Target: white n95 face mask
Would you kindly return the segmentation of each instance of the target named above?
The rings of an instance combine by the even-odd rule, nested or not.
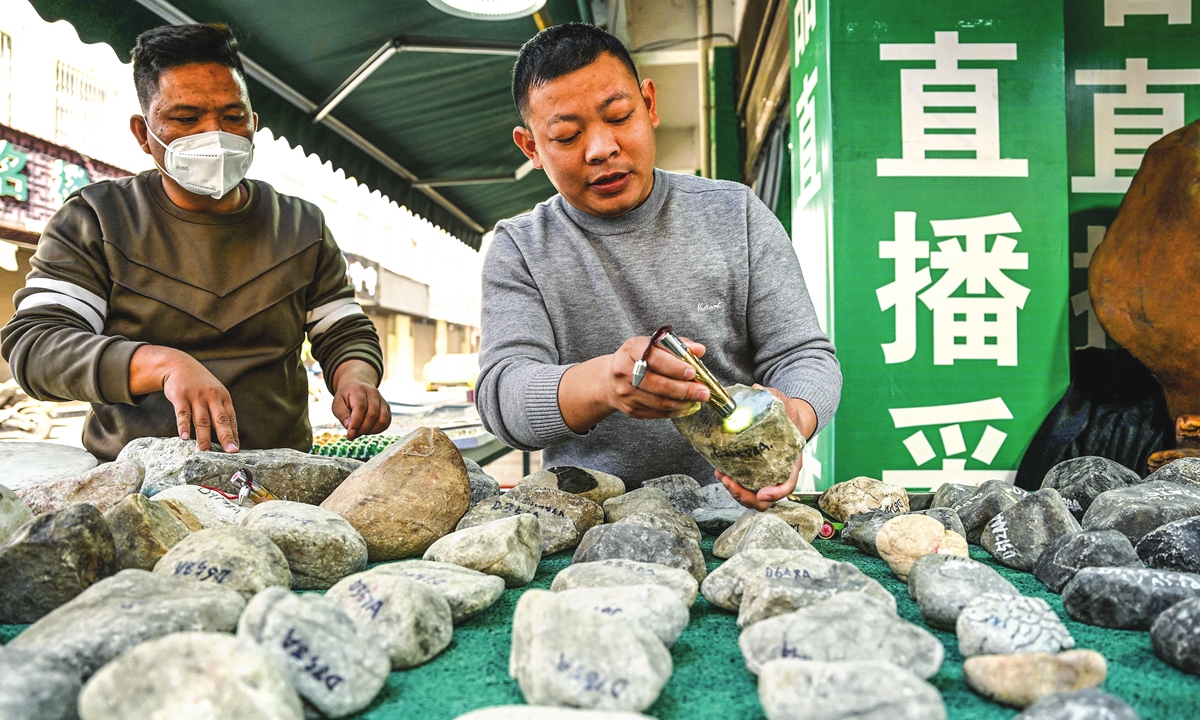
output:
[[[158,168],[188,191],[218,199],[222,198],[238,185],[246,175],[253,159],[253,142],[242,136],[218,130],[199,133],[178,138],[168,145],[164,143],[150,130],[147,123],[147,132],[165,149],[164,166]]]

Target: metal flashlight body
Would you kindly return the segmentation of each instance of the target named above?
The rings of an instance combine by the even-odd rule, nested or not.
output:
[[[722,419],[729,418],[737,407],[737,404],[721,384],[706,367],[687,347],[683,342],[668,329],[664,332],[660,330],[658,341],[667,350],[692,366],[696,373],[696,380],[709,389],[710,393],[709,403]]]

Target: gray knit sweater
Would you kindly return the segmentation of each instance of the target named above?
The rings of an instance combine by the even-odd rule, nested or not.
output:
[[[837,408],[842,381],[833,346],[819,327],[790,238],[772,213],[743,185],[656,170],[653,190],[643,205],[616,219],[584,214],[556,195],[524,215],[498,223],[483,269],[481,367],[475,399],[485,427],[514,448],[543,450],[543,467],[574,465],[616,474],[633,490],[648,479],[675,473],[689,474],[705,485],[716,481],[711,466],[678,434],[670,420],[635,420],[618,412],[583,435],[576,434],[565,424],[556,398],[560,378],[570,365],[616,351],[628,337],[651,334],[659,325],[672,324],[676,333],[706,345],[705,365],[726,385],[760,383],[809,402],[817,413],[819,429],[829,422]]]

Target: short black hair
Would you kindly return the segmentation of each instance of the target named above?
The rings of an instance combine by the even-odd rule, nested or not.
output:
[[[238,50],[238,43],[232,31],[225,24],[187,24],[160,26],[140,34],[132,51],[135,84],[140,105],[144,113],[148,108],[151,101],[158,91],[161,71],[192,63],[214,63],[237,70],[244,81],[245,71]]]
[[[512,92],[515,105],[523,119],[527,115],[530,90],[546,82],[590,65],[603,53],[610,53],[624,64],[636,80],[640,82],[636,67],[626,47],[615,36],[601,28],[588,24],[573,22],[549,27],[537,34],[523,45],[513,69]]]

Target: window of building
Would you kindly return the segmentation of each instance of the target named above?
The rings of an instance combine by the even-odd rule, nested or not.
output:
[[[7,125],[11,125],[12,105],[12,37],[6,33],[0,31],[0,121]]]
[[[56,97],[55,142],[70,147],[87,148],[89,136],[97,137],[97,128],[107,127],[109,118],[105,111],[113,93],[94,77],[59,60],[56,69]]]

